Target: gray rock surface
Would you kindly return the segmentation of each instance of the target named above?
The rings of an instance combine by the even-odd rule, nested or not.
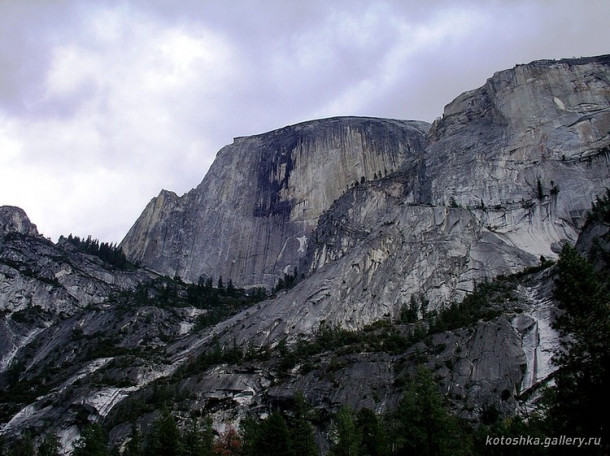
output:
[[[446,107],[443,117],[435,122],[430,131],[430,143],[426,152],[425,179],[421,184],[420,201],[438,205],[456,204],[471,209],[481,224],[504,236],[507,242],[535,255],[554,256],[554,245],[565,240],[575,241],[584,216],[595,197],[609,185],[608,160],[610,152],[610,57],[554,61],[538,61],[496,73],[479,89],[464,93]]]
[[[0,389],[0,434],[14,436],[29,428],[34,433],[51,425],[67,450],[79,436],[78,424],[84,416],[93,421],[100,421],[123,399],[158,378],[169,375],[176,367],[166,363],[157,350],[169,342],[183,337],[194,326],[199,310],[190,308],[166,309],[148,305],[135,306],[121,301],[121,293],[133,291],[139,284],[152,281],[158,275],[142,269],[117,270],[97,257],[79,252],[68,242],[54,243],[39,235],[21,209],[0,207],[2,232],[0,236]]]
[[[1,238],[10,233],[16,233],[33,236],[38,236],[36,225],[32,224],[27,215],[21,208],[10,206],[0,206],[0,238]]]
[[[447,106],[444,117],[433,125],[430,132],[430,143],[413,167],[397,175],[361,185],[348,191],[322,217],[298,269],[309,278],[249,317],[246,329],[238,337],[263,341],[313,331],[321,321],[349,328],[356,328],[381,318],[396,317],[402,303],[409,302],[411,295],[426,294],[433,308],[460,299],[473,288],[475,282],[518,271],[538,263],[540,256],[555,258],[562,242],[575,242],[592,202],[610,183],[610,163],[607,159],[610,141],[610,81],[607,58],[583,61],[537,62],[498,73],[481,88],[463,95]],[[559,104],[552,97],[566,100]],[[586,122],[590,128],[577,127]]]
[[[555,258],[562,242],[574,242],[594,198],[610,183],[610,94],[609,57],[586,59],[535,62],[496,73],[480,88],[463,94],[446,107],[443,117],[434,123],[425,139],[425,127],[414,123],[362,118],[341,118],[311,122],[236,141],[222,150],[201,186],[181,198],[166,191],[152,201],[122,243],[131,258],[160,272],[196,280],[200,274],[229,277],[241,285],[272,285],[284,273],[292,273],[295,267],[308,280],[274,301],[251,319],[252,332],[241,336],[263,338],[289,332],[308,332],[322,320],[354,329],[379,318],[395,316],[399,308],[412,294],[426,293],[434,306],[460,299],[479,281],[538,263],[538,257]],[[359,175],[366,179],[355,187]]]
[[[367,118],[346,117],[312,121],[255,136],[235,139],[234,143],[223,148],[200,185],[182,197],[166,191],[151,201],[120,245],[129,258],[160,273],[196,282],[201,275],[231,279],[236,285],[272,287],[285,273],[292,273],[305,252],[320,215],[350,187],[404,169],[415,161],[425,146],[426,123]]]
[[[504,242],[502,238],[480,226],[473,215],[466,209],[402,204],[403,185],[398,180],[391,178],[358,188],[341,198],[321,221],[302,268],[309,276],[292,289],[261,305],[259,311],[249,313],[240,324],[237,339],[265,344],[286,336],[290,338],[315,331],[321,322],[354,330],[380,319],[397,318],[402,304],[408,304],[411,297],[424,293],[430,301],[430,310],[461,299],[473,289],[475,282],[520,270],[537,262],[537,258]]]
[[[122,301],[121,294],[159,277],[149,269],[117,270],[95,257],[43,238],[20,208],[0,207],[0,386],[15,385],[14,373],[23,387],[14,403],[2,403],[0,433],[12,436],[29,427],[36,433],[51,427],[69,449],[83,421],[114,423],[113,438],[123,441],[131,428],[119,420],[122,408],[153,397],[161,377],[186,394],[180,406],[189,411],[212,411],[218,430],[253,411],[263,414],[300,391],[323,412],[330,413],[342,403],[384,411],[393,409],[401,394],[398,384],[423,358],[459,415],[475,421],[489,404],[508,415],[554,371],[550,356],[559,341],[551,326],[556,311],[552,296],[552,270],[543,271],[519,285],[510,297],[501,297],[494,315],[458,329],[438,332],[400,353],[328,351],[281,374],[277,359],[241,364],[222,363],[173,379],[172,375],[215,347],[276,347],[280,341],[309,337],[322,326],[358,329],[379,320],[397,320],[401,306],[415,296],[426,295],[432,310],[461,299],[481,281],[539,264],[539,256],[555,257],[562,243],[581,239],[577,247],[585,254],[600,243],[607,252],[608,224],[601,222],[580,229],[592,201],[610,185],[610,94],[609,57],[537,62],[497,73],[482,87],[456,98],[429,130],[426,123],[364,118],[338,118],[314,121],[247,138],[239,138],[222,150],[200,186],[181,197],[165,190],[150,203],[121,244],[132,259],[160,273],[196,281],[203,275],[231,279],[238,285],[271,287],[285,273],[299,272],[296,285],[213,326],[195,331],[196,317],[207,310],[153,303],[154,294],[167,290],[167,284],[137,301]]]

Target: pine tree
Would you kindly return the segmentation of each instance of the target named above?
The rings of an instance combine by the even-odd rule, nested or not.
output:
[[[182,436],[184,450],[182,454],[184,456],[206,456],[210,454],[213,438],[213,434],[212,423],[210,419],[206,419],[203,429],[195,417],[191,417]]]
[[[335,416],[332,428],[332,440],[331,449],[328,455],[337,456],[358,456],[360,453],[359,449],[361,444],[361,436],[357,427],[353,410],[344,404],[340,408]]]
[[[151,433],[149,437],[148,445],[146,454],[154,455],[177,456],[181,454],[181,444],[179,431],[175,420],[168,408],[164,406],[161,412],[161,416],[157,419],[153,425]]]
[[[132,427],[131,437],[126,446],[126,449],[123,456],[144,456],[144,451],[142,447],[142,437],[140,432],[135,422]]]
[[[243,456],[256,456],[260,450],[259,445],[262,438],[262,432],[260,422],[252,416],[247,416],[241,423],[240,431],[242,444],[242,450]]]
[[[458,426],[455,418],[451,416],[444,406],[442,397],[428,370],[420,366],[416,372],[413,378],[408,381],[405,394],[400,403],[396,414],[397,422],[396,434],[394,438],[398,448],[397,455],[403,455],[412,454],[436,456],[445,455],[468,454],[468,445],[458,436]]]
[[[403,303],[400,310],[400,314],[399,318],[402,323],[413,323],[417,321],[418,315],[419,305],[415,296],[416,295],[411,295],[410,304]]]
[[[60,445],[57,436],[54,434],[47,434],[43,440],[38,447],[38,456],[59,456]]]
[[[272,413],[266,420],[257,420],[251,417],[245,420],[242,425],[243,456],[271,455],[286,456],[297,456],[293,450],[291,436],[287,425],[282,415],[278,413]]]
[[[292,443],[294,453],[298,456],[318,456],[318,451],[315,444],[313,427],[309,421],[308,416],[310,409],[304,397],[300,392],[295,395],[294,415],[290,426]]]
[[[544,194],[542,183],[540,179],[538,179],[537,182],[537,193],[538,199],[542,200],[543,199],[545,195]]]
[[[385,432],[376,414],[371,410],[367,408],[362,408],[357,415],[357,425],[361,438],[361,454],[368,456],[384,456],[388,454],[388,449]]]
[[[227,285],[226,292],[228,296],[233,297],[236,295],[236,289],[233,283],[231,278],[229,278]]]
[[[209,289],[213,288],[213,279],[214,278],[210,277],[205,280],[205,286],[208,290]]]
[[[277,413],[272,413],[267,419],[263,421],[262,426],[261,440],[259,444],[260,452],[261,455],[287,456],[295,456],[292,446],[289,430],[285,421],[281,414]]]
[[[217,456],[242,456],[242,442],[238,433],[234,428],[230,428],[220,435],[214,442],[212,446],[212,455]]]
[[[104,430],[99,424],[95,423],[88,426],[84,429],[81,436],[74,446],[74,450],[71,456],[108,456],[109,452],[107,446],[107,436]]]
[[[596,275],[591,265],[570,246],[566,244],[561,251],[558,263],[558,276],[555,282],[554,295],[564,313],[557,319],[554,325],[562,337],[562,350],[556,354],[554,360],[558,367],[555,378],[556,387],[552,394],[549,416],[556,432],[567,432],[594,437],[602,435],[610,428],[610,421],[606,412],[606,405],[610,399],[608,384],[610,377],[610,294],[604,284]]]
[[[26,431],[21,434],[20,438],[15,441],[11,446],[7,454],[10,456],[35,456],[35,450],[33,440],[30,432],[26,430]]]

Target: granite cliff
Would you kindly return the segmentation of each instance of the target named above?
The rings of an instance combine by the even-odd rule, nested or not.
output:
[[[201,184],[195,189],[181,197],[165,190],[151,201],[120,245],[130,259],[164,274],[195,281],[201,276],[230,279],[239,286],[272,286],[286,273],[292,273],[305,252],[320,215],[330,208],[331,203],[354,185],[370,181],[403,169],[413,162],[424,148],[428,124],[415,122],[362,118],[334,118],[303,123],[252,137],[236,138],[232,144],[223,148]]]
[[[401,304],[415,294],[424,292],[436,307],[464,296],[480,280],[518,271],[539,261],[540,256],[555,258],[562,242],[575,242],[585,214],[594,199],[610,182],[610,94],[609,57],[534,62],[496,73],[480,88],[464,94],[446,106],[444,114],[430,128],[420,123],[361,118],[336,118],[311,122],[236,141],[221,151],[201,186],[180,198],[165,191],[152,201],[121,244],[130,258],[156,271],[196,281],[200,275],[229,278],[241,286],[273,285],[286,273],[298,272],[309,279],[279,300],[270,314],[287,314],[287,326],[308,331],[321,319],[353,328],[385,316],[395,316]],[[313,304],[316,310],[310,318],[303,318]]]
[[[330,416],[342,403],[383,413],[394,410],[403,391],[400,386],[419,363],[428,366],[457,415],[477,423],[491,406],[505,417],[531,407],[540,385],[554,372],[551,356],[560,341],[551,325],[557,312],[552,292],[555,271],[551,263],[563,243],[575,243],[583,254],[608,239],[608,223],[583,224],[592,203],[610,184],[610,56],[533,63],[496,73],[480,88],[457,97],[434,123],[355,117],[316,120],[245,138],[237,138],[222,150],[200,185],[182,197],[165,190],[150,202],[120,245],[132,263],[120,268],[95,255],[81,251],[65,237],[55,244],[42,236],[20,208],[0,206],[0,434],[11,440],[27,428],[36,435],[55,432],[69,451],[86,423],[103,423],[113,444],[125,444],[133,422],[146,431],[163,403],[172,407],[181,425],[191,414],[210,415],[218,432],[251,413],[261,414],[287,406],[299,390],[321,416]],[[266,295],[280,279],[291,278],[290,285]],[[213,288],[220,276],[235,287]],[[409,304],[417,303],[416,312],[404,317]],[[456,323],[456,309],[470,315]],[[329,441],[320,433],[319,444],[323,450]]]
[[[0,329],[0,431],[9,442],[27,430],[36,435],[54,432],[65,451],[70,451],[87,423],[101,423],[109,430],[112,443],[120,445],[128,439],[134,422],[147,432],[161,405],[177,406],[181,423],[194,413],[211,416],[218,433],[252,413],[290,406],[297,390],[324,416],[332,413],[342,404],[388,413],[396,407],[403,389],[398,386],[418,364],[425,363],[433,370],[444,392],[453,396],[455,413],[474,422],[490,404],[508,416],[527,403],[520,397],[534,389],[551,372],[550,351],[557,343],[557,337],[547,324],[554,314],[548,286],[550,271],[533,272],[524,279],[477,291],[488,303],[485,312],[457,328],[428,330],[426,320],[381,317],[372,326],[356,320],[364,332],[358,333],[337,328],[341,320],[328,319],[328,305],[321,305],[322,312],[301,314],[285,299],[296,296],[309,279],[305,279],[293,289],[252,305],[248,294],[240,290],[218,292],[206,285],[191,285],[131,266],[121,270],[93,255],[82,253],[64,238],[55,244],[39,235],[21,209],[0,207],[4,231],[0,236],[0,280],[3,320]],[[216,322],[208,317],[220,307],[228,308],[227,318]],[[297,343],[281,348],[288,334]],[[347,304],[334,312],[349,315]],[[309,333],[308,337],[298,339],[297,333]],[[21,223],[4,223],[17,218]],[[328,340],[319,343],[321,333]],[[306,326],[297,326],[299,317]]]
[[[610,151],[610,92],[608,70],[610,58],[606,57],[556,61],[539,61],[498,72],[479,89],[463,94],[447,106],[442,118],[436,121],[430,132],[430,144],[427,150],[425,179],[419,201],[439,205],[456,204],[470,209],[481,224],[505,239],[510,244],[535,255],[553,256],[558,243],[564,240],[574,241],[593,196],[608,185],[608,155]]]

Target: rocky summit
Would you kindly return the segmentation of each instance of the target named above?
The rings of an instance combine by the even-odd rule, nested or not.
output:
[[[193,416],[210,416],[216,435],[248,418],[294,407],[298,392],[316,412],[315,442],[322,453],[333,447],[332,417],[343,405],[389,415],[396,410],[418,364],[432,371],[453,415],[474,424],[489,421],[491,415],[505,417],[528,414],[535,405],[540,389],[558,368],[551,360],[561,341],[553,322],[560,311],[552,288],[558,273],[554,262],[566,244],[576,245],[583,255],[599,250],[595,270],[603,270],[608,249],[608,220],[590,215],[610,185],[610,56],[540,61],[497,72],[481,87],[456,97],[434,123],[362,117],[340,117],[310,121],[254,136],[237,138],[221,150],[200,185],[181,197],[165,189],[149,203],[119,246],[69,235],[54,243],[40,235],[21,208],[0,207],[0,432],[8,443],[18,440],[27,429],[33,436],[56,435],[66,452],[82,445],[83,430],[94,423],[104,426],[110,444],[124,450],[136,427],[149,434],[159,416],[169,412],[184,430]]]
[[[203,276],[230,279],[239,286],[272,286],[286,273],[291,273],[304,256],[319,218],[334,201],[356,185],[376,180],[402,170],[415,162],[425,147],[428,124],[421,122],[348,117],[312,121],[251,137],[236,138],[232,144],[222,149],[201,184],[195,189],[181,197],[165,190],[151,201],[120,245],[130,259],[161,273],[194,281]]]

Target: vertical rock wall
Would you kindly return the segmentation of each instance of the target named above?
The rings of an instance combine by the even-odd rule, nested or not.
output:
[[[564,240],[575,241],[579,227],[595,196],[610,184],[609,162],[610,146],[610,59],[606,56],[584,59],[534,62],[497,73],[479,89],[464,93],[446,107],[443,118],[436,121],[431,128],[425,163],[426,178],[419,200],[440,205],[455,205],[468,208],[474,212],[481,224],[506,237],[507,241],[536,255],[553,256],[552,246]]]
[[[427,123],[349,117],[319,120],[296,125],[252,137],[236,138],[233,144],[223,148],[201,184],[183,197],[164,191],[150,203],[121,244],[128,257],[159,272],[196,281],[201,275],[219,277],[243,286],[272,286],[285,273],[292,273],[305,253],[312,232],[320,216],[339,197],[351,187],[398,171],[412,165],[424,149]]]
[[[610,185],[610,123],[610,59],[604,57],[571,61],[536,62],[495,74],[482,88],[464,94],[447,106],[444,117],[432,125],[425,153],[402,174],[360,186],[343,195],[321,218],[300,269],[309,277],[287,293],[277,297],[259,312],[249,316],[247,330],[239,335],[246,340],[270,340],[315,330],[320,321],[348,328],[358,328],[376,320],[397,315],[401,304],[422,292],[430,299],[432,308],[462,299],[477,282],[538,264],[541,256],[554,258],[562,242],[575,241],[592,201]],[[532,309],[533,318],[540,319]]]

